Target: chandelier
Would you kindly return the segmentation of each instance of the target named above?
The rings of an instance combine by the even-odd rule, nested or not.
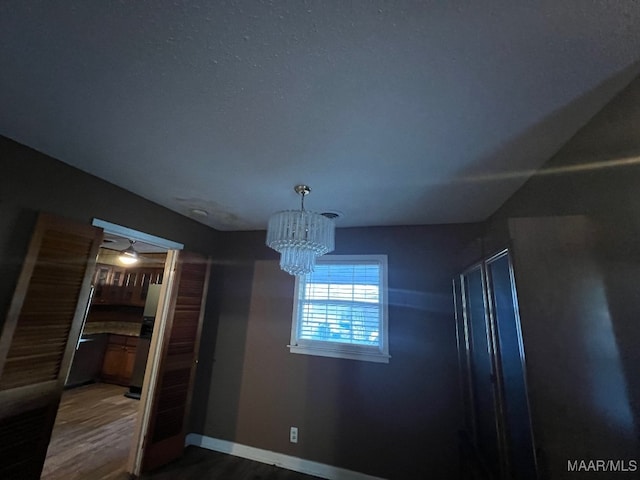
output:
[[[311,190],[307,185],[298,185],[293,188],[301,197],[301,209],[280,211],[271,216],[268,223],[266,245],[280,253],[280,268],[292,275],[301,276],[313,272],[316,258],[334,250],[334,242],[335,226],[333,220],[321,214],[304,210],[304,200]]]

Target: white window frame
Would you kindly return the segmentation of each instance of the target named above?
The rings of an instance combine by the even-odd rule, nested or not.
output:
[[[298,326],[301,309],[302,282],[300,277],[296,277],[292,317],[291,340],[289,347],[291,353],[375,362],[382,363],[389,363],[388,326],[388,295],[387,272],[388,268],[387,255],[325,255],[317,258],[316,264],[351,264],[376,262],[380,267],[379,301],[381,317],[380,321],[379,336],[380,341],[378,346],[360,345],[354,345],[337,342],[302,339],[298,338]]]

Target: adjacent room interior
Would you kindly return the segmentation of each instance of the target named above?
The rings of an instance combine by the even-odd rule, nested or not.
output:
[[[64,388],[42,474],[43,479],[60,479],[83,475],[88,478],[97,474],[104,475],[125,472],[139,408],[139,403],[164,272],[167,248],[109,233],[104,235],[97,258],[92,283],[93,288]],[[93,454],[97,449],[102,455]]]

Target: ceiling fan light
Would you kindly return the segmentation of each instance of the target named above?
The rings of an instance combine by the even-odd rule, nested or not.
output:
[[[130,246],[119,253],[118,259],[122,264],[129,265],[137,263],[139,260],[139,256],[138,252],[134,249],[133,245],[135,242],[130,240]]]

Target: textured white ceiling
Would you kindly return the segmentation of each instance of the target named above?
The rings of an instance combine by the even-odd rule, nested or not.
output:
[[[223,230],[263,229],[271,212],[299,206],[292,186],[303,181],[314,189],[305,206],[316,211],[338,210],[345,213],[338,226],[356,226],[466,222],[486,219],[526,178],[527,172],[541,165],[636,73],[634,65],[640,58],[640,2],[630,1],[363,1],[85,1],[4,1],[0,3],[0,133],[188,216],[193,207],[207,210],[210,216],[193,218]]]

